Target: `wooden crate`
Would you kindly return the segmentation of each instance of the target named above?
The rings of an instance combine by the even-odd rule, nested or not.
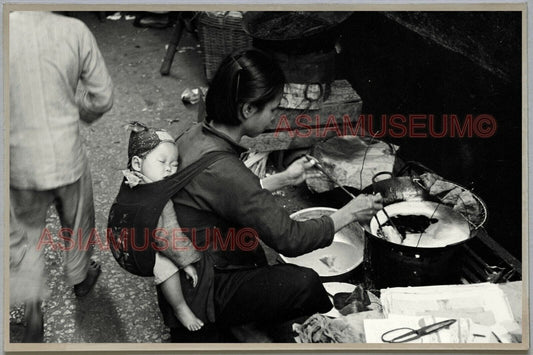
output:
[[[276,109],[276,116],[278,117],[264,133],[254,138],[242,137],[241,144],[256,151],[268,151],[283,150],[309,147],[319,142],[337,135],[347,135],[354,131],[362,108],[362,101],[360,97],[346,80],[336,80],[331,85],[331,92],[328,98],[323,104],[321,110],[310,110]],[[346,125],[350,123],[352,130]]]

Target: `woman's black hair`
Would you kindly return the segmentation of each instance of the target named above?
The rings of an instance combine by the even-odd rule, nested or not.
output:
[[[236,126],[241,124],[239,112],[243,103],[249,103],[261,110],[266,103],[274,99],[283,92],[284,78],[283,72],[272,56],[262,51],[254,49],[248,49],[227,56],[221,63],[210,85],[206,99],[206,106],[207,120],[232,126]]]

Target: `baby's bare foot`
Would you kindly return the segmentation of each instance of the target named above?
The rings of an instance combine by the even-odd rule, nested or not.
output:
[[[178,319],[182,324],[184,326],[190,331],[196,331],[202,328],[204,324],[200,319],[196,317],[189,307],[186,304],[178,306],[175,310],[175,314]]]

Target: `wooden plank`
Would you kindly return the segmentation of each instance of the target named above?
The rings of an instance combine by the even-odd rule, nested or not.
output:
[[[291,129],[278,130],[265,132],[254,138],[244,136],[241,140],[241,144],[256,151],[271,151],[310,147],[315,144],[335,136],[343,136],[348,135],[361,134],[357,129],[357,119],[361,112],[361,104],[357,103],[349,108],[353,111],[341,117],[330,116],[321,126],[298,127]]]
[[[484,229],[478,229],[476,236],[483,244],[489,248],[499,257],[503,260],[510,266],[518,273],[522,276],[522,263],[512,255],[504,248],[492,238],[488,235]]]
[[[362,101],[357,102],[352,102],[336,104],[335,106],[329,105],[325,106],[320,110],[314,110],[310,111],[302,110],[277,110],[276,115],[279,115],[277,120],[273,120],[272,124],[266,129],[266,132],[284,131],[293,130],[308,130],[308,127],[323,127],[336,125],[342,129],[343,125],[351,124],[353,132],[355,129],[355,125],[361,113],[362,107]]]
[[[293,132],[275,132],[265,133],[253,138],[245,136],[241,139],[240,143],[244,146],[256,151],[262,152],[303,148],[309,147],[317,143],[333,137],[337,135],[335,131],[325,131],[322,126],[318,128],[322,129],[314,132],[308,136],[298,135]]]
[[[325,102],[333,104],[338,103],[353,102],[357,102],[362,101],[360,96],[357,93],[352,87],[350,83],[346,80],[335,80],[331,85],[331,92],[329,96]]]
[[[337,80],[332,85],[331,95],[320,110],[298,110],[278,109],[276,114],[281,116],[264,133],[254,138],[242,137],[241,144],[256,151],[268,151],[283,150],[309,147],[319,142],[335,136],[358,134],[356,130],[357,122],[362,110],[362,101],[346,80]]]
[[[334,116],[338,123],[342,123],[343,116],[347,116],[355,123],[361,111],[362,105],[362,101],[360,97],[346,80],[336,80],[331,85],[331,92],[327,100],[322,103],[321,109],[317,110],[304,110],[279,108],[274,112],[278,119],[273,121],[271,125],[267,127],[267,131],[274,131],[279,128],[291,129],[300,128],[302,124],[314,126],[320,125],[325,126],[330,116]]]

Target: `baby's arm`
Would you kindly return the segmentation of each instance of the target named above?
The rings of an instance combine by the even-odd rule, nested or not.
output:
[[[154,269],[155,280],[156,284],[161,284],[161,290],[165,298],[172,308],[176,317],[188,330],[193,331],[200,329],[203,325],[203,323],[191,310],[188,306],[183,295],[178,270],[176,266],[170,260],[159,253],[156,253]],[[185,268],[192,268],[196,274],[196,272],[192,266],[188,266]]]
[[[162,230],[155,239],[156,244],[160,251],[156,253],[156,260],[153,271],[156,284],[161,284],[178,271],[178,267],[182,268],[188,278],[192,280],[193,286],[197,286],[198,278],[196,270],[191,264],[199,260],[199,254],[186,236],[178,232],[180,227],[176,217],[172,202],[169,201],[165,206],[159,219],[157,227]],[[179,236],[179,244],[173,245],[173,235]]]
[[[156,252],[155,258],[155,262],[153,270],[155,284],[157,285],[161,284],[170,278],[170,277],[175,276],[179,277],[178,271],[178,267],[169,259],[164,256],[160,253]]]
[[[158,226],[161,229],[155,239],[156,244],[160,252],[175,263],[179,268],[183,268],[200,260],[200,255],[190,240],[186,235],[181,232],[181,228],[179,224],[174,209],[173,204],[170,200],[165,206],[159,219]]]

